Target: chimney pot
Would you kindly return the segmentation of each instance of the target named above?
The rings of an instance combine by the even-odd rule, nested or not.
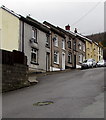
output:
[[[65,27],[66,30],[70,30],[70,26],[69,24],[66,26]]]
[[[75,28],[74,32],[77,33],[77,28]]]

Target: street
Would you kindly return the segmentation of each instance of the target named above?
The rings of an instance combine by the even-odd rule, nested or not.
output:
[[[13,91],[6,93],[4,93],[2,99],[3,111],[3,118],[104,118],[104,96],[103,92],[104,80],[104,68],[93,68],[95,69],[78,70],[74,70],[66,72],[44,76],[39,77],[38,80],[39,81],[37,85],[35,85],[25,88]],[[54,103],[53,104],[42,106],[34,106],[34,103],[40,102],[44,102],[42,101],[51,101]]]

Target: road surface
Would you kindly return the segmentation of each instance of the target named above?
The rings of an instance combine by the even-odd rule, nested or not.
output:
[[[104,68],[93,68],[95,69],[79,70],[75,70],[61,73],[44,76],[38,78],[39,83],[36,85],[21,89],[3,94],[3,101],[2,99],[3,105],[3,118],[103,118],[104,116],[104,103],[103,96],[104,76]],[[53,101],[54,103],[49,105],[41,106],[34,106],[33,104],[38,102],[42,102],[45,101]]]

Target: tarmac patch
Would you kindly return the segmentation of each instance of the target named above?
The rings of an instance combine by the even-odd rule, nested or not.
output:
[[[38,102],[33,104],[33,106],[42,106],[49,105],[55,103],[52,101],[45,101],[41,102]]]

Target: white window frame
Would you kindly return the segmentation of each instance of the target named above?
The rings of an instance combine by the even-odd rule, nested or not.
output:
[[[68,55],[68,63],[72,63],[72,53],[69,52]],[[70,56],[70,60],[69,62],[69,58]]]
[[[62,40],[62,49],[65,49],[65,40]]]
[[[83,43],[83,52],[85,52],[85,45]]]
[[[85,61],[85,55],[83,55],[83,61]]]
[[[82,47],[81,40],[78,45],[78,47],[81,51]]]
[[[56,51],[54,51],[54,62],[55,64],[59,64],[59,52]],[[56,59],[58,59],[55,61],[55,57],[57,57]],[[55,56],[55,55],[57,55]]]
[[[37,42],[37,29],[33,27],[32,28],[32,39],[33,39],[36,44]]]
[[[79,56],[79,63],[82,63],[83,59],[83,55],[81,53]]]
[[[46,34],[46,47],[50,47],[50,38],[49,34]]]
[[[69,40],[68,43],[68,48],[72,48],[72,40]],[[69,47],[69,45],[70,45],[70,46]]]
[[[35,63],[38,64],[38,50],[34,48],[31,48],[31,63]],[[35,54],[36,58],[32,58],[32,54]],[[34,59],[36,60],[33,60]]]
[[[53,37],[54,45],[54,46],[58,47],[58,36],[56,34],[54,38]]]

